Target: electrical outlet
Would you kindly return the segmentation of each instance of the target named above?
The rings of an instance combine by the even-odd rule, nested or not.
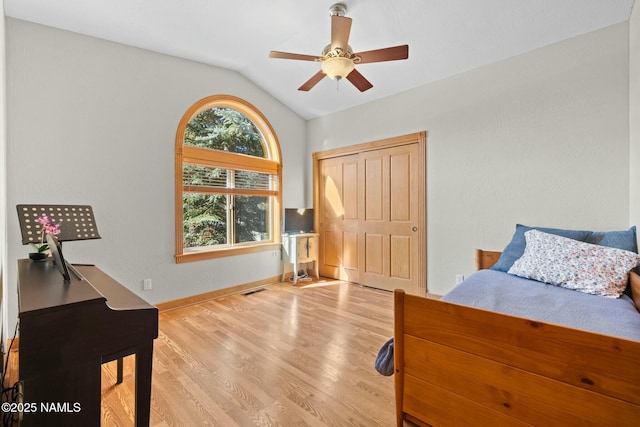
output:
[[[143,290],[147,291],[152,289],[152,280],[149,278],[143,280]]]
[[[456,285],[462,283],[460,282],[464,281],[464,275],[462,274],[456,274],[455,281],[456,279]]]

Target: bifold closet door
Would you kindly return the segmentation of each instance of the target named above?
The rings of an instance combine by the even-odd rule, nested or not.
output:
[[[366,150],[359,153],[320,159],[317,164],[318,219],[316,230],[320,235],[319,271],[322,276],[351,281],[365,285],[390,290],[400,288],[410,293],[419,294],[426,292],[424,255],[426,246],[424,211],[425,184],[423,158],[418,142],[385,148]]]
[[[351,155],[322,160],[319,165],[320,171],[321,183],[319,187],[320,197],[318,232],[320,236],[319,272],[321,276],[359,282],[359,244],[358,240],[359,220],[359,160],[358,155]]]
[[[414,177],[418,176],[418,144],[412,144],[393,148],[366,152],[361,154],[361,183],[360,202],[362,206],[359,224],[360,252],[360,283],[387,290],[402,289],[415,292],[412,288],[418,280],[419,246],[418,229],[423,226],[418,221],[419,202],[412,197],[419,194],[419,184]]]

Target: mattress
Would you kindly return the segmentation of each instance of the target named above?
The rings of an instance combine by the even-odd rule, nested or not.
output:
[[[619,298],[605,298],[559,287],[493,270],[480,270],[470,276],[443,297],[443,301],[499,312],[525,318],[637,341],[640,341],[640,316],[629,296],[623,295]]]

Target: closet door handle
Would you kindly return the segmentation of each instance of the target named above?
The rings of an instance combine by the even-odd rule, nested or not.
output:
[[[413,228],[412,226],[412,231],[415,232],[417,232],[418,229],[415,225]]]

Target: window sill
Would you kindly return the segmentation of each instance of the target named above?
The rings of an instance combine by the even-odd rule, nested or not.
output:
[[[206,250],[175,255],[176,263],[181,263],[205,260],[246,254],[250,253],[280,250],[280,244],[271,242],[272,243],[263,244],[249,245],[237,247],[211,250]]]

